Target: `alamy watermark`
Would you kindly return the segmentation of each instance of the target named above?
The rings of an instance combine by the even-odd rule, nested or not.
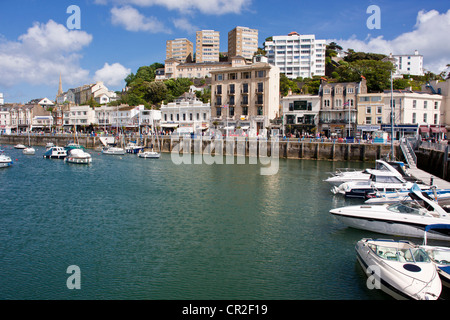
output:
[[[81,10],[79,6],[75,5],[71,5],[67,8],[66,12],[67,14],[71,14],[67,20],[66,25],[69,30],[73,30],[75,29],[80,30],[81,28]]]
[[[371,5],[367,8],[366,13],[372,15],[367,19],[366,24],[367,28],[372,30],[373,29],[381,29],[381,10],[379,6],[375,5]]]
[[[381,270],[379,266],[375,265],[371,266],[368,266],[366,272],[368,276],[368,278],[366,284],[368,288],[368,289],[372,290],[373,289],[381,289]]]
[[[175,135],[171,136],[172,147],[171,156],[172,162],[177,165],[186,164],[206,164],[210,165],[215,164],[246,164],[248,158],[248,164],[254,165],[261,164],[260,175],[274,175],[278,173],[279,167],[279,138],[275,135],[269,139],[265,138],[248,138],[241,136],[223,136],[220,131],[216,131],[214,136],[206,136],[198,135],[194,138]]]
[[[81,289],[81,272],[80,268],[76,265],[72,265],[67,268],[66,273],[71,274],[68,278],[66,282],[66,284],[67,288],[71,290],[76,289]]]

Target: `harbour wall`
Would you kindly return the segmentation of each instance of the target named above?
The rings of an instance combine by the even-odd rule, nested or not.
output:
[[[159,149],[158,142],[161,146],[161,152],[205,153],[241,156],[272,156],[272,150],[277,153],[279,158],[294,159],[306,159],[340,161],[374,161],[386,156],[390,150],[390,145],[384,144],[346,143],[318,141],[311,139],[300,139],[282,140],[275,142],[264,140],[259,140],[250,138],[242,139],[232,139],[232,143],[225,140],[210,139],[209,137],[201,137],[201,139],[179,138],[178,140],[171,136],[162,136],[157,140],[151,137],[146,136],[138,142],[146,147],[150,147],[153,143],[155,148]],[[66,145],[74,140],[72,136],[38,135],[30,136],[31,146],[44,146],[50,142],[56,145],[62,146]],[[2,135],[0,138],[0,144],[5,145],[28,144],[28,136],[24,135]],[[102,147],[99,136],[78,136],[78,143],[89,149],[96,149]],[[401,150],[397,150],[395,154],[400,154]]]
[[[448,153],[448,149],[444,150],[437,150],[426,148],[418,147],[420,148],[416,151],[417,163],[417,167],[435,176],[445,180],[450,181],[450,170]]]

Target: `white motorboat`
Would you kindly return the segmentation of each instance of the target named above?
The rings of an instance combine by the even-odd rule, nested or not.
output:
[[[400,300],[437,300],[441,294],[442,288],[442,284],[436,268],[425,251],[409,241],[399,241],[379,239],[368,239],[364,238],[357,242],[355,248],[358,261],[370,279],[371,289],[379,289],[393,297]]]
[[[441,279],[442,284],[448,288],[450,288],[450,248],[441,246],[432,246],[427,244],[427,233],[429,230],[450,229],[450,224],[436,224],[434,225],[430,225],[425,228],[424,237],[424,243],[420,246],[429,256],[436,267],[439,275]]]
[[[57,146],[53,146],[49,148],[48,148],[44,154],[43,158],[56,159],[64,159],[67,155],[67,151],[65,148]]]
[[[13,147],[16,149],[24,149],[27,147],[25,145],[21,144],[17,144]]]
[[[137,154],[144,150],[144,146],[137,145],[136,143],[130,142],[130,144],[129,142],[125,148],[126,152],[126,153],[135,154]]]
[[[35,153],[35,149],[33,147],[29,146],[30,147],[27,147],[22,151],[24,155],[34,155]]]
[[[108,155],[124,155],[126,153],[124,149],[119,147],[111,146],[109,146],[102,149],[102,153]]]
[[[63,160],[68,163],[81,164],[88,164],[92,163],[92,156],[87,152],[80,148],[74,148],[69,151],[67,157]]]
[[[325,180],[323,180],[335,186],[338,186],[345,182],[356,181],[369,181],[371,175],[374,171],[383,173],[386,172],[390,172],[394,175],[400,177],[407,178],[411,178],[404,169],[404,166],[402,162],[387,162],[383,160],[376,160],[376,164],[375,168],[371,169],[359,170],[346,170],[340,169],[333,173],[332,172],[332,176]]]
[[[330,213],[343,223],[350,227],[375,232],[392,235],[410,237],[422,238],[426,226],[433,224],[450,224],[450,214],[436,202],[424,196],[416,185],[411,189],[410,196],[416,201],[408,202],[402,202],[390,204],[372,205],[359,205],[343,207],[330,210]],[[427,234],[430,239],[450,241],[450,230],[445,229],[441,230],[432,230]]]
[[[381,192],[404,191],[410,190],[416,183],[404,180],[404,179],[390,172],[380,171],[373,170],[368,181],[352,181],[343,183],[337,187],[336,186],[331,189],[332,193],[337,194],[342,194],[350,198],[367,198],[372,193]],[[418,187],[423,190],[430,189],[430,186],[422,184],[418,184]]]
[[[138,153],[138,157],[143,158],[147,158],[156,159],[160,158],[161,154],[159,152],[153,151],[153,149],[151,150],[145,150]]]
[[[3,168],[11,166],[13,163],[12,159],[8,156],[2,153],[0,153],[0,168]]]
[[[367,204],[376,204],[391,203],[409,201],[414,201],[409,195],[409,191],[382,192],[378,191],[378,192],[368,195],[368,199],[364,202]],[[425,194],[441,205],[450,204],[450,189],[438,189],[434,187],[427,190],[422,190],[422,193]]]

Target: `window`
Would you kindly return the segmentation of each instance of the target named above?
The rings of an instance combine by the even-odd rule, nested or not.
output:
[[[424,101],[424,109],[427,109],[427,101]]]
[[[434,109],[437,110],[438,108],[438,104],[437,100],[434,104]]]
[[[437,125],[438,123],[438,114],[434,114],[434,124]]]
[[[219,117],[221,116],[221,108],[219,107],[220,108],[216,108],[216,116]]]
[[[367,124],[371,124],[372,122],[372,118],[370,117],[366,117],[366,119],[365,123]]]
[[[425,122],[426,124],[427,120],[427,115],[428,114],[424,113],[423,118],[423,122]]]
[[[366,114],[371,114],[372,113],[371,106],[367,106],[366,109]]]
[[[417,104],[417,101],[415,100],[413,100],[413,108],[416,108]]]
[[[258,108],[257,106],[257,115],[263,115],[263,107],[259,106]]]
[[[336,99],[335,102],[336,107],[341,107],[342,105],[342,100],[340,99]]]
[[[222,94],[222,86],[221,85],[217,85],[216,90],[216,94]]]
[[[348,89],[347,87],[347,93],[352,93],[350,94],[354,93],[354,88],[353,87],[349,87]]]
[[[382,124],[382,117],[378,116],[380,117],[377,117],[377,124]]]
[[[248,114],[248,107],[242,107],[242,114],[245,116],[249,115]]]
[[[377,106],[376,114],[377,113],[378,114],[382,114],[382,106]]]
[[[242,86],[242,93],[248,93],[249,91],[248,83],[244,83]]]
[[[416,113],[412,113],[412,122],[413,124],[417,123],[416,118]]]
[[[263,93],[263,83],[258,83],[257,86],[257,92],[259,93]]]

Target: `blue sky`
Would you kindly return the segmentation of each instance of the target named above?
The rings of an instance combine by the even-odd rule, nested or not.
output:
[[[424,57],[425,69],[439,73],[450,60],[450,6],[448,0],[412,1],[306,1],[206,0],[95,0],[65,1],[17,0],[2,2],[0,13],[0,92],[4,92],[5,102],[26,102],[34,98],[54,98],[58,88],[59,73],[63,74],[63,90],[100,80],[104,81],[110,89],[119,90],[124,86],[123,78],[130,72],[135,72],[141,66],[165,61],[165,40],[186,37],[195,43],[195,30],[212,29],[221,31],[221,51],[227,51],[227,33],[236,26],[245,26],[259,30],[259,42],[261,47],[265,38],[274,35],[284,35],[294,30],[302,34],[315,34],[316,38],[335,41],[346,49],[384,53],[408,54],[417,49]],[[71,15],[66,12],[70,4],[80,7],[81,30],[67,30],[67,20]],[[370,4],[380,7],[381,29],[368,29],[366,22],[371,15],[366,12]]]

